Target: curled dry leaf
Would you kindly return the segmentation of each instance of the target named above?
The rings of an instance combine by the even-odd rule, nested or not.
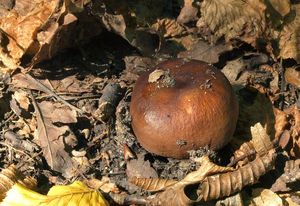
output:
[[[267,134],[266,129],[260,124],[262,123],[256,123],[255,125],[250,127],[250,129],[252,137],[250,141],[242,144],[239,149],[234,152],[234,154],[233,158],[231,162],[238,162],[240,166],[254,159],[256,155],[261,156],[265,155],[269,151],[274,148],[274,146],[269,135]],[[241,163],[240,160],[244,160]]]
[[[179,181],[169,179],[151,178],[138,178],[134,176],[135,177],[130,178],[129,181],[131,183],[143,189],[151,192],[155,192],[163,190],[173,185]]]
[[[136,178],[131,180],[146,189],[151,189],[152,191],[163,190],[155,195],[148,198],[151,205],[172,205],[177,206],[192,205],[198,202],[205,202],[210,200],[214,200],[232,195],[242,190],[246,186],[256,183],[260,177],[273,168],[275,160],[276,154],[274,150],[270,150],[268,153],[260,157],[259,156],[253,161],[240,168],[235,170],[229,167],[221,167],[211,163],[206,155],[200,160],[201,164],[200,168],[196,171],[190,173],[182,180],[177,182],[164,180],[138,179]]]
[[[35,179],[31,177],[26,177],[17,169],[15,165],[11,165],[7,168],[2,170],[0,174],[0,201],[2,201],[5,196],[7,191],[11,189],[14,184],[18,183],[32,189],[36,187],[37,183]]]
[[[279,44],[280,52],[279,56],[285,59],[290,58],[294,58],[299,64],[300,62],[300,12],[300,4],[295,4],[293,5],[292,6],[292,11],[295,12],[295,18],[289,23],[284,26],[283,30],[280,34]]]
[[[109,204],[99,192],[95,190],[89,189],[86,185],[79,181],[75,181],[75,182],[69,185],[63,186],[55,186],[50,189],[47,195],[42,195],[19,184],[15,184],[7,193],[6,197],[0,205],[3,206],[46,206],[69,205],[78,206],[82,205],[97,206],[108,206]]]
[[[261,0],[245,0],[247,1],[239,0],[204,0],[201,5],[201,17],[197,23],[197,26],[207,25],[214,34],[218,38],[224,35],[227,41],[233,38],[238,38],[250,44],[255,44],[256,39],[261,36],[264,31],[266,26],[265,17],[265,11],[266,7]]]

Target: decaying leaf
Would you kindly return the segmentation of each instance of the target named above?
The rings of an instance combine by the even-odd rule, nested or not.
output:
[[[291,8],[290,7],[290,0],[268,0],[276,11],[283,17],[287,15],[289,13]]]
[[[132,159],[127,162],[127,164],[126,173],[129,178],[134,177],[155,178],[159,177],[158,176],[156,171],[152,168],[150,163],[148,160],[144,160],[144,155],[140,154],[138,154],[137,157],[137,159]]]
[[[101,180],[95,179],[88,179],[84,181],[85,184],[91,188],[96,190],[100,189],[102,191],[106,193],[112,192],[114,193],[118,193],[119,191],[119,190],[115,183],[112,183],[109,178],[104,176]]]
[[[184,0],[184,5],[180,12],[179,16],[177,18],[177,22],[181,24],[187,23],[191,21],[195,21],[197,18],[197,14],[199,11],[198,5],[193,1],[195,0]]]
[[[287,83],[291,84],[296,87],[300,88],[300,68],[296,69],[298,68],[287,68],[284,74],[285,79]]]
[[[0,174],[0,201],[2,201],[6,194],[6,192],[12,188],[14,184],[18,183],[32,189],[36,187],[37,183],[35,179],[31,177],[26,177],[17,169],[15,165],[11,165],[7,168],[2,170]]]
[[[156,22],[156,23],[152,25],[152,28],[158,32],[162,37],[167,38],[173,37],[180,36],[184,35],[185,33],[186,32],[184,27],[179,24],[179,23],[172,19],[161,19]]]
[[[275,183],[272,185],[271,190],[274,192],[286,192],[298,187],[300,184],[300,159],[296,159],[298,160],[291,160],[287,161],[284,168],[284,172],[280,177],[276,179]]]
[[[234,153],[233,160],[232,158],[230,166],[234,163],[238,162],[239,165],[243,165],[248,162],[253,160],[256,155],[261,156],[265,155],[269,151],[274,148],[274,146],[271,140],[271,137],[267,134],[266,129],[260,124],[262,123],[256,123],[255,125],[250,127],[251,134],[252,136],[250,141],[242,144],[239,149],[237,149]]]
[[[231,142],[232,146],[237,150],[240,146],[240,145],[246,142],[250,141],[252,135],[249,127],[256,125],[254,124],[261,123],[262,127],[266,129],[266,133],[270,136],[272,142],[275,134],[274,128],[275,116],[274,118],[273,106],[270,100],[263,94],[254,89],[250,88],[248,89],[244,89],[240,91],[240,109],[236,132],[235,132],[233,140]]]
[[[300,4],[295,4],[291,6],[294,13],[295,11],[295,18],[291,22],[284,26],[283,30],[280,35],[279,43],[280,53],[280,57],[287,59],[288,58],[294,58],[299,64],[300,62]]]
[[[221,167],[210,162],[210,161],[206,155],[200,159],[201,164],[200,168],[196,171],[189,173],[183,180],[176,182],[172,180],[164,180],[140,179],[136,178],[132,179],[132,182],[146,189],[150,189],[151,191],[164,190],[158,193],[154,196],[148,197],[152,205],[172,205],[177,206],[192,205],[197,202],[205,202],[211,200],[215,200],[220,198],[229,196],[242,190],[243,187],[256,183],[261,176],[272,169],[274,165],[276,154],[273,149],[263,156],[258,156],[255,160],[237,169],[234,169],[230,167]]]
[[[69,108],[58,103],[57,103],[44,101],[35,105],[35,110],[37,118],[37,122],[38,126],[36,136],[39,142],[39,145],[42,147],[45,158],[50,167],[54,170],[62,173],[66,176],[70,175],[69,173],[72,168],[72,160],[69,153],[65,151],[66,138],[76,140],[76,138],[71,131],[67,125],[61,126],[57,126],[53,123],[74,123],[77,121],[76,116],[76,112],[69,109]]]
[[[212,45],[207,42],[199,40],[196,44],[194,44],[190,50],[181,52],[178,55],[179,58],[183,58],[194,59],[202,61],[213,64],[218,62],[219,60],[219,56],[224,52],[229,51],[233,48],[230,45],[226,44],[219,43],[215,45]]]
[[[19,104],[19,106],[23,109],[27,111],[30,103],[29,100],[28,93],[24,92],[26,91],[21,90],[17,90],[12,96]]]
[[[75,181],[75,182],[69,185],[63,186],[55,186],[50,189],[47,195],[43,195],[29,189],[19,184],[15,184],[7,193],[6,197],[0,205],[3,206],[46,206],[69,205],[78,206],[82,205],[93,206],[108,206],[109,204],[99,192],[95,190],[89,189],[86,185],[79,181]]]
[[[266,189],[259,188],[252,191],[253,198],[250,203],[249,206],[267,206],[271,205],[274,206],[282,206],[284,205],[282,199],[276,194],[270,190]]]
[[[34,64],[52,57],[61,49],[73,46],[75,42],[82,40],[82,37],[88,38],[101,32],[101,27],[95,25],[95,19],[90,17],[86,19],[87,15],[80,15],[80,21],[74,13],[80,12],[84,13],[82,9],[75,9],[78,5],[74,4],[69,0],[61,1],[58,0],[52,1],[34,0],[36,1],[18,1],[10,11],[0,19],[1,38],[6,40],[1,42],[0,49],[0,56],[2,64],[6,67],[13,69],[17,68],[24,56],[32,60],[31,63]],[[89,27],[89,32],[83,28],[88,25]]]
[[[241,39],[246,42],[251,44],[255,44],[256,39],[262,35],[264,31],[266,26],[265,17],[265,11],[266,7],[261,0],[225,0],[227,1],[219,0],[204,0],[201,5],[201,15],[202,15],[197,24],[199,26],[207,25],[214,34],[218,38],[224,35],[227,41],[233,38],[237,38]]]

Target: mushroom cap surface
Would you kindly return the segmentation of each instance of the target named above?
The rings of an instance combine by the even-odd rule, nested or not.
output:
[[[159,64],[154,68],[141,75],[137,81],[133,90],[130,108],[132,120],[132,128],[140,144],[147,150],[153,153],[163,156],[177,158],[184,158],[188,157],[187,151],[192,150],[196,150],[206,146],[213,150],[217,150],[223,147],[230,141],[235,129],[238,117],[238,103],[233,90],[227,78],[216,68],[204,62],[196,60],[172,59]]]

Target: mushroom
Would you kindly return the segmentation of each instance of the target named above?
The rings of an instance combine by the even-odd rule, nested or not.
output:
[[[223,74],[213,66],[201,61],[180,59],[171,59],[159,64],[154,68],[141,75],[137,81],[133,90],[130,108],[132,120],[132,128],[140,144],[147,150],[151,152],[165,157],[182,158],[188,157],[187,151],[192,150],[196,150],[206,146],[213,150],[218,150],[225,146],[230,140],[235,130],[238,116],[238,104],[233,90],[229,82]]]

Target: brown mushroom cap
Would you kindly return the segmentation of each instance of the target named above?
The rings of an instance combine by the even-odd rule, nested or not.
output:
[[[162,156],[178,158],[183,158],[188,157],[188,150],[198,149],[207,145],[213,150],[217,150],[223,147],[230,141],[236,126],[238,115],[238,104],[233,90],[229,82],[223,74],[216,68],[204,62],[193,60],[173,59],[161,63],[151,70],[141,75],[137,81],[133,91],[131,100],[130,111],[132,118],[132,128],[140,144],[147,150],[151,152]]]

